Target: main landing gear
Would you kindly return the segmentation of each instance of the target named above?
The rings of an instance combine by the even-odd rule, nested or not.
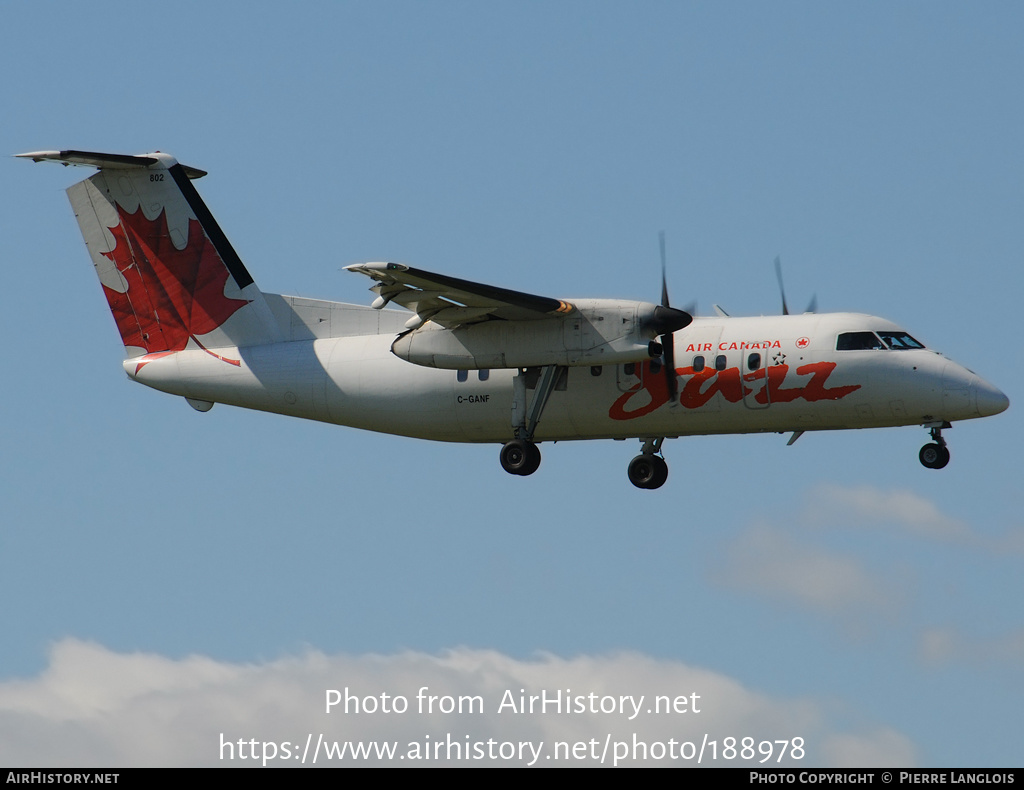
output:
[[[933,442],[923,446],[919,453],[919,460],[926,468],[935,469],[942,469],[949,463],[950,453],[941,434],[942,429],[952,427],[948,421],[940,424],[930,426],[930,434]]]
[[[503,445],[500,455],[500,461],[504,470],[511,474],[525,476],[533,474],[539,467],[541,460],[541,454],[539,448],[534,442],[523,439],[515,439]]]
[[[541,452],[532,438],[551,393],[567,373],[567,367],[550,365],[539,369],[521,369],[513,380],[512,427],[516,438],[504,444],[499,455],[502,468],[508,473],[523,476],[531,475],[538,469],[541,462]],[[527,378],[531,381],[536,392],[527,414]]]
[[[541,453],[533,438],[538,423],[551,393],[556,389],[565,389],[566,367],[553,365],[537,369],[520,369],[513,381],[512,427],[515,438],[503,445],[499,455],[502,468],[508,473],[521,476],[531,475],[540,467]],[[640,489],[656,489],[664,485],[668,476],[668,467],[664,458],[660,455],[664,437],[642,439],[643,445],[641,454],[632,459],[628,467],[628,476],[631,483]],[[527,411],[527,388],[536,390]]]
[[[630,482],[635,486],[642,489],[658,489],[666,482],[668,474],[668,467],[664,458],[656,453],[660,452],[664,437],[654,439],[645,439],[642,454],[633,458],[629,464],[627,472]]]

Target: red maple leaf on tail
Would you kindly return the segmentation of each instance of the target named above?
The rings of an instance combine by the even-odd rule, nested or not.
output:
[[[197,338],[220,326],[248,301],[226,297],[223,292],[230,273],[197,220],[189,218],[186,246],[179,251],[170,238],[165,209],[153,220],[146,219],[141,207],[131,215],[118,206],[119,224],[110,228],[115,240],[114,250],[103,254],[114,263],[129,287],[124,293],[102,286],[125,346],[141,347],[150,353],[179,351],[185,349],[189,339],[214,356],[236,365],[240,363],[209,352]]]

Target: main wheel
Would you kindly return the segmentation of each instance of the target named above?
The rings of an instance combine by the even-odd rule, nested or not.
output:
[[[667,463],[659,456],[644,454],[634,457],[628,467],[628,476],[631,483],[635,486],[642,489],[655,489],[661,487],[667,479],[668,473]]]
[[[500,461],[504,470],[511,474],[525,476],[532,474],[538,469],[541,461],[541,452],[535,443],[526,440],[516,439],[505,444],[500,453]]]
[[[661,456],[654,456],[654,460],[656,468],[656,474],[654,478],[648,486],[649,489],[656,489],[661,487],[667,481],[668,473],[668,466],[666,461]]]
[[[528,460],[526,467],[519,473],[524,476],[530,475],[537,471],[541,463],[541,453],[537,444],[528,441],[526,444],[527,448]]]
[[[919,454],[919,461],[926,467],[932,469],[940,469],[945,467],[948,463],[950,459],[950,453],[946,447],[937,443],[929,443],[922,447]]]

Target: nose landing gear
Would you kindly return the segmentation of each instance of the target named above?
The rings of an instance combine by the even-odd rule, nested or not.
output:
[[[942,469],[949,463],[950,453],[941,434],[942,429],[952,427],[948,421],[940,424],[930,426],[930,434],[933,442],[923,446],[919,453],[919,459],[923,466],[932,469]]]

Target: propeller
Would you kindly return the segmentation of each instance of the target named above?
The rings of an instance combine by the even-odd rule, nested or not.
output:
[[[782,315],[789,315],[789,313],[784,290],[781,261],[779,255],[774,258],[774,265],[782,301]],[[805,312],[808,313],[815,313],[817,310],[817,297],[815,293],[812,297]]]
[[[687,312],[671,308],[667,285],[665,232],[661,231],[659,236],[662,282],[661,306],[655,309],[655,318],[659,324],[660,336],[659,340],[663,348],[663,368],[670,402],[674,402],[678,391],[676,376],[673,332],[683,328],[692,322],[692,316]]]
[[[782,315],[789,315],[784,289],[782,273],[781,261],[779,256],[775,256],[774,262],[775,270],[780,290],[782,301]]]

